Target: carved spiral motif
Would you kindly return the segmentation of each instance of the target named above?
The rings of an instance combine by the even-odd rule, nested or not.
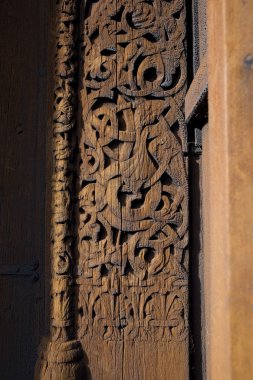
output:
[[[81,323],[82,329],[81,335],[97,335],[106,340],[130,339],[141,340],[182,340],[187,336],[187,266],[185,259],[188,237],[188,201],[187,178],[183,150],[186,143],[184,117],[182,111],[186,85],[185,28],[185,8],[183,0],[115,0],[105,1],[89,1],[85,8],[83,50],[82,129],[80,148],[81,161],[80,170],[81,189],[79,197],[80,220],[79,227],[79,242],[81,275],[77,278],[81,288],[80,307],[83,315]]]

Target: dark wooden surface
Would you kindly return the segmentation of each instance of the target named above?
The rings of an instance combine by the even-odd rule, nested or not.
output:
[[[47,152],[46,150],[49,124],[47,119],[48,109],[48,89],[51,85],[48,81],[48,52],[53,38],[51,21],[53,13],[51,0],[1,0],[0,5],[0,31],[1,39],[0,72],[1,83],[0,116],[0,210],[1,217],[0,228],[0,265],[26,265],[38,261],[40,279],[35,282],[32,276],[0,275],[0,366],[1,378],[6,380],[23,379],[32,379],[37,348],[40,336],[45,333],[45,280],[44,276],[45,264],[45,239],[48,229],[45,225],[45,212],[48,202],[46,181],[50,160],[46,163]]]
[[[188,59],[187,63],[188,67],[188,89],[185,100],[185,115],[187,124],[189,148],[191,153],[189,159],[189,233],[190,237],[189,248],[190,253],[189,276],[189,290],[190,296],[189,305],[190,311],[189,315],[190,325],[190,378],[193,380],[202,380],[206,378],[206,363],[206,324],[205,298],[208,291],[206,287],[206,247],[203,243],[203,231],[208,231],[207,224],[205,218],[207,191],[206,178],[208,154],[206,137],[208,126],[208,107],[207,103],[208,97],[208,78],[207,55],[207,45],[206,0],[189,0],[187,3],[187,33]],[[202,143],[202,150],[197,144]]]
[[[207,30],[206,13],[207,0],[191,0],[192,6],[192,21],[193,43],[193,63],[194,75],[195,75],[207,51]]]

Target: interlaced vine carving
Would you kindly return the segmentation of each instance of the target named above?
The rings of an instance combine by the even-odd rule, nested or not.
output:
[[[81,161],[80,172],[81,189],[79,196],[80,221],[79,226],[79,249],[80,253],[78,282],[79,286],[80,336],[97,336],[104,340],[183,340],[187,335],[187,288],[188,198],[186,165],[183,155],[186,142],[184,118],[182,110],[186,87],[185,26],[185,6],[183,0],[95,0],[87,2],[85,9],[83,43],[82,48],[83,64],[83,88],[81,92],[81,102],[83,109],[80,148]]]

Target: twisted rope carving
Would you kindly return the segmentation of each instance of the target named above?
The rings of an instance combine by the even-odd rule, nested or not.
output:
[[[51,240],[52,262],[51,307],[51,337],[49,342],[42,342],[40,357],[36,367],[36,376],[40,379],[76,379],[81,376],[82,364],[82,348],[80,343],[74,339],[74,309],[73,300],[74,296],[72,271],[73,267],[73,231],[71,226],[73,210],[73,174],[71,164],[73,149],[71,141],[72,132],[76,124],[75,115],[76,100],[75,87],[77,67],[77,59],[75,47],[77,32],[77,0],[57,0],[57,26],[55,72],[54,106],[53,125],[53,143],[54,169],[52,183],[52,201]]]

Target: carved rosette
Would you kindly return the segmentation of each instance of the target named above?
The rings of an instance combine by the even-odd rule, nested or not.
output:
[[[80,170],[81,189],[79,196],[80,219],[79,226],[79,303],[80,319],[79,338],[89,343],[89,339],[145,341],[185,341],[187,346],[188,332],[188,191],[186,161],[183,153],[186,146],[186,132],[183,109],[186,86],[185,6],[183,0],[92,0],[86,3],[84,20],[83,53],[83,86],[81,91],[82,113],[82,128],[80,146],[81,163]]]
[[[74,322],[74,303],[73,256],[73,173],[71,163],[73,157],[72,134],[76,124],[75,114],[76,102],[76,85],[77,65],[76,46],[77,28],[77,0],[57,0],[57,28],[54,99],[53,132],[54,171],[52,185],[52,219],[51,234],[52,268],[51,301],[51,338],[42,342],[38,361],[36,366],[35,377],[39,379],[52,379],[63,380],[80,378],[82,370],[82,358],[83,354],[81,344],[75,339]]]

